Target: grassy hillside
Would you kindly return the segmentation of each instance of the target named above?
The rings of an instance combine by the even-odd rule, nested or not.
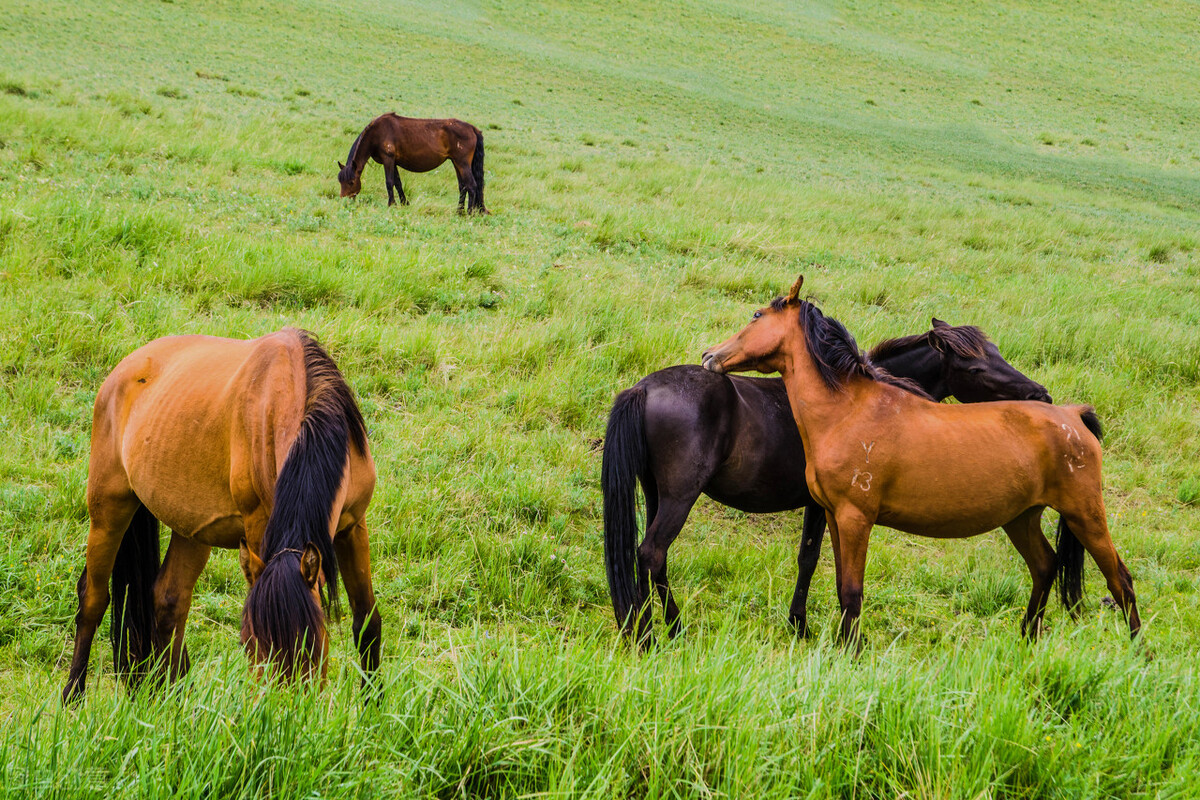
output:
[[[1200,70],[1194,64],[1195,4],[923,4],[382,2],[290,3],[3,0],[0,30],[0,686],[0,796],[733,796],[1193,796],[1200,781],[1200,687],[1195,666],[1200,610]],[[1114,539],[1135,577],[1150,653],[1128,644],[1119,616],[1098,607],[1103,583],[1089,561],[1090,610],[1078,625],[1052,604],[1047,637],[1031,648],[1017,639],[1030,578],[1002,532],[958,542],[924,541],[879,528],[872,538],[863,621],[870,644],[857,661],[828,644],[836,610],[831,557],[818,569],[809,614],[822,636],[797,643],[786,628],[800,517],[743,515],[702,499],[671,553],[671,579],[684,610],[685,634],[643,656],[618,643],[602,567],[598,444],[613,395],[654,369],[697,360],[800,274],[825,308],[864,343],[926,329],[931,316],[984,327],[1012,362],[1065,402],[1093,402],[1106,426],[1106,498]],[[337,625],[331,684],[319,693],[264,689],[249,680],[236,638],[245,585],[233,553],[215,553],[199,583],[188,630],[194,676],[166,697],[127,697],[98,637],[87,704],[61,710],[87,522],[84,500],[91,405],[100,382],[122,356],[150,338],[181,332],[253,337],[289,324],[316,331],[342,368],[363,406],[381,479],[370,514],[376,587],[384,609],[384,701],[361,708],[347,623]],[[335,165],[370,118],[389,109],[410,116],[458,116],[485,130],[489,218],[459,218],[452,170],[402,176],[412,206],[387,209],[381,168],[372,164],[356,201],[339,199]]]

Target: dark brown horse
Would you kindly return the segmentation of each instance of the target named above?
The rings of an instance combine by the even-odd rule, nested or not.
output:
[[[393,188],[398,192],[400,204],[408,203],[400,178],[398,167],[413,172],[429,172],[448,160],[454,165],[459,187],[459,212],[463,211],[465,200],[468,212],[489,214],[484,204],[484,148],[482,132],[474,126],[456,119],[421,119],[402,117],[391,112],[376,118],[366,126],[351,146],[346,164],[339,163],[339,179],[342,197],[354,197],[361,191],[361,175],[369,160],[373,159],[384,166],[389,206],[395,203]]]
[[[250,586],[242,618],[242,643],[255,666],[287,677],[324,675],[327,643],[322,591],[336,609],[336,581],[340,571],[354,616],[353,627],[364,670],[370,674],[379,664],[380,620],[372,588],[365,514],[376,476],[360,411],[334,362],[307,332],[286,329],[251,341],[204,336],[174,336],[151,341],[122,360],[104,382],[95,401],[87,493],[90,521],[85,568],[79,580],[75,648],[63,701],[83,696],[92,640],[109,603],[109,578],[112,582],[114,659],[118,672],[134,683],[161,660],[173,680],[189,668],[184,634],[194,586],[214,547],[239,549],[241,568]],[[170,545],[159,568],[159,521],[171,529]]]
[[[798,558],[799,573],[789,616],[799,633],[806,633],[806,598],[824,538],[825,516],[807,490],[802,446],[781,379],[719,375],[687,364],[656,371],[617,396],[608,421],[602,467],[602,489],[605,500],[605,545],[610,591],[618,624],[631,633],[630,610],[641,609],[641,636],[649,633],[649,581],[654,583],[662,600],[670,636],[677,634],[679,612],[667,579],[667,551],[683,527],[692,507],[702,492],[723,504],[748,513],[773,513],[805,507],[804,526]],[[867,357],[892,374],[912,380],[919,389],[939,401],[951,395],[964,402],[1013,399],[1051,401],[1046,389],[1011,366],[978,327],[952,326],[935,318],[929,332],[880,342]],[[640,481],[646,503],[647,531],[638,548],[634,481]]]
[[[750,370],[781,373],[803,446],[809,491],[826,512],[835,558],[838,596],[842,611],[841,639],[857,643],[869,535],[875,523],[933,538],[964,538],[1002,527],[1029,567],[1033,585],[1021,631],[1036,638],[1057,572],[1068,606],[1074,606],[1082,589],[1082,548],[1094,558],[1135,637],[1141,626],[1131,576],[1115,550],[1106,522],[1101,475],[1100,425],[1091,407],[1016,401],[962,405],[940,405],[895,385],[895,380],[864,359],[846,328],[799,297],[802,277],[787,296],[754,313],[751,323],[732,338],[704,353],[703,367],[717,373]],[[1042,535],[1040,519],[1046,506],[1061,514],[1059,554]]]

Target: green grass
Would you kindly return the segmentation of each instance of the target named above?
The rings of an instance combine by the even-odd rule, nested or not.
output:
[[[956,4],[612,3],[292,3],[287,10],[245,3],[62,3],[6,2],[0,20],[0,679],[0,796],[502,796],[1025,797],[1194,796],[1200,779],[1200,698],[1194,654],[1200,645],[1200,156],[1194,133],[1200,120],[1191,5]],[[1106,426],[1106,497],[1114,538],[1135,577],[1152,657],[1128,644],[1117,615],[1098,608],[1103,582],[1089,565],[1090,609],[1079,624],[1052,605],[1045,640],[1030,648],[1017,638],[1030,578],[1002,533],[943,543],[878,529],[872,537],[863,622],[869,645],[857,661],[827,643],[836,610],[830,558],[818,569],[809,613],[822,638],[796,643],[786,630],[799,516],[747,516],[702,499],[671,553],[671,579],[684,609],[685,635],[642,656],[617,643],[602,567],[598,440],[614,394],[656,368],[695,361],[803,272],[813,294],[864,343],[925,329],[931,316],[984,327],[1011,361],[1065,402],[1093,402]],[[94,647],[87,703],[60,709],[87,524],[85,496],[91,401],[108,371],[136,345],[168,333],[256,336],[286,324],[315,330],[339,363],[362,403],[381,480],[370,513],[375,580],[384,615],[384,698],[376,708],[360,705],[348,624],[337,624],[330,684],[318,693],[256,686],[236,644],[244,584],[233,553],[215,553],[198,586],[188,631],[194,676],[165,696],[126,696],[102,641]],[[413,205],[389,209],[377,164],[354,202],[339,199],[335,168],[366,121],[388,109],[412,116],[460,116],[486,131],[488,218],[459,218],[451,169],[401,177]]]

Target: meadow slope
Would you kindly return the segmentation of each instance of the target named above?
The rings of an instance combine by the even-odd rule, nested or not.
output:
[[[525,796],[676,797],[1188,797],[1200,792],[1200,461],[1200,94],[1195,3],[842,3],[402,2],[2,0],[0,12],[0,684],[0,797]],[[802,272],[814,297],[865,344],[927,328],[931,316],[985,328],[1009,360],[1064,402],[1092,402],[1105,424],[1106,498],[1114,539],[1136,580],[1148,649],[1131,645],[1090,561],[1088,613],[1077,624],[1052,603],[1046,637],[1033,647],[1017,638],[1030,578],[1001,531],[956,543],[920,540],[878,528],[871,540],[863,621],[870,643],[857,661],[829,643],[836,607],[828,548],[815,580],[809,615],[820,635],[797,642],[786,627],[800,517],[743,515],[702,499],[671,553],[671,579],[684,610],[685,635],[640,655],[618,643],[602,565],[598,445],[614,394],[656,368],[695,361]],[[262,688],[250,681],[236,640],[245,588],[234,553],[215,553],[199,583],[188,630],[193,676],[164,697],[127,696],[98,637],[86,704],[60,708],[87,523],[84,500],[91,408],[99,384],[122,356],[150,338],[183,332],[255,337],[286,324],[314,330],[341,366],[366,415],[381,480],[370,512],[375,579],[384,615],[384,700],[362,708],[348,623],[337,624],[331,684],[319,693]],[[410,116],[459,116],[485,131],[488,218],[458,217],[452,170],[402,176],[412,206],[387,208],[381,168],[369,166],[356,201],[339,199],[335,165],[370,118],[389,109]]]

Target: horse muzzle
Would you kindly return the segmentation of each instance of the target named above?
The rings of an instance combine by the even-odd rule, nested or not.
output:
[[[701,365],[705,370],[716,373],[721,374],[725,372],[721,359],[711,351],[705,351],[702,355]]]
[[[1025,399],[1032,401],[1043,402],[1049,404],[1053,403],[1052,397],[1044,387],[1039,386],[1035,389],[1032,389],[1027,395]]]

